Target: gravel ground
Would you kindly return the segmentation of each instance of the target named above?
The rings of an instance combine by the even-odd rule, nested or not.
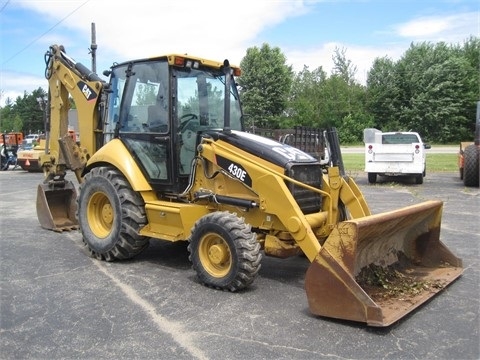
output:
[[[442,242],[464,261],[464,273],[460,278],[435,297],[390,327],[374,328],[361,324],[312,316],[309,312],[304,287],[304,275],[310,263],[303,257],[284,259],[264,258],[259,276],[251,288],[241,293],[231,293],[212,290],[198,284],[189,263],[185,243],[166,243],[152,240],[149,248],[132,260],[112,263],[100,262],[87,256],[78,232],[55,233],[40,228],[35,208],[36,187],[44,175],[17,170],[0,172],[0,232],[0,358],[8,359],[297,359],[479,359],[480,230],[479,223],[480,192],[478,188],[464,188],[456,173],[429,173],[421,186],[405,181],[391,182],[387,178],[374,185],[368,185],[365,173],[354,177],[374,214],[431,199],[441,199],[444,203],[441,236]]]

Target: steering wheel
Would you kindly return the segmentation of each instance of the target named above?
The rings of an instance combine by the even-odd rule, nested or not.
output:
[[[180,117],[180,124],[179,128],[180,132],[184,131],[184,129],[189,122],[193,120],[198,119],[198,117],[196,114],[192,113],[187,113]]]

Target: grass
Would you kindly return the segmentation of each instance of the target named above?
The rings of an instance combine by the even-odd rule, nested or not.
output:
[[[458,172],[457,158],[457,154],[427,154],[426,163],[427,172]],[[347,172],[354,171],[364,171],[365,166],[364,159],[364,154],[349,154],[342,154],[344,165],[344,167]]]

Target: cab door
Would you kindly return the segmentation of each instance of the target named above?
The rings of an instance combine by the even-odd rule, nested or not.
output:
[[[172,167],[168,160],[172,158],[171,133],[171,110],[169,86],[168,65],[165,59],[160,58],[152,60],[135,62],[117,66],[111,76],[111,90],[108,103],[109,110],[107,123],[110,127],[110,131],[106,131],[111,138],[115,137],[121,139],[139,165],[151,185],[167,185],[173,183]]]

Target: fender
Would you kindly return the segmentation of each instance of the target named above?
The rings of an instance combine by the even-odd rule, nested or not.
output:
[[[88,160],[85,172],[89,172],[91,168],[107,164],[109,164],[117,168],[127,179],[134,191],[151,191],[152,188],[144,176],[142,172],[125,146],[119,139],[113,139],[102,147]]]

